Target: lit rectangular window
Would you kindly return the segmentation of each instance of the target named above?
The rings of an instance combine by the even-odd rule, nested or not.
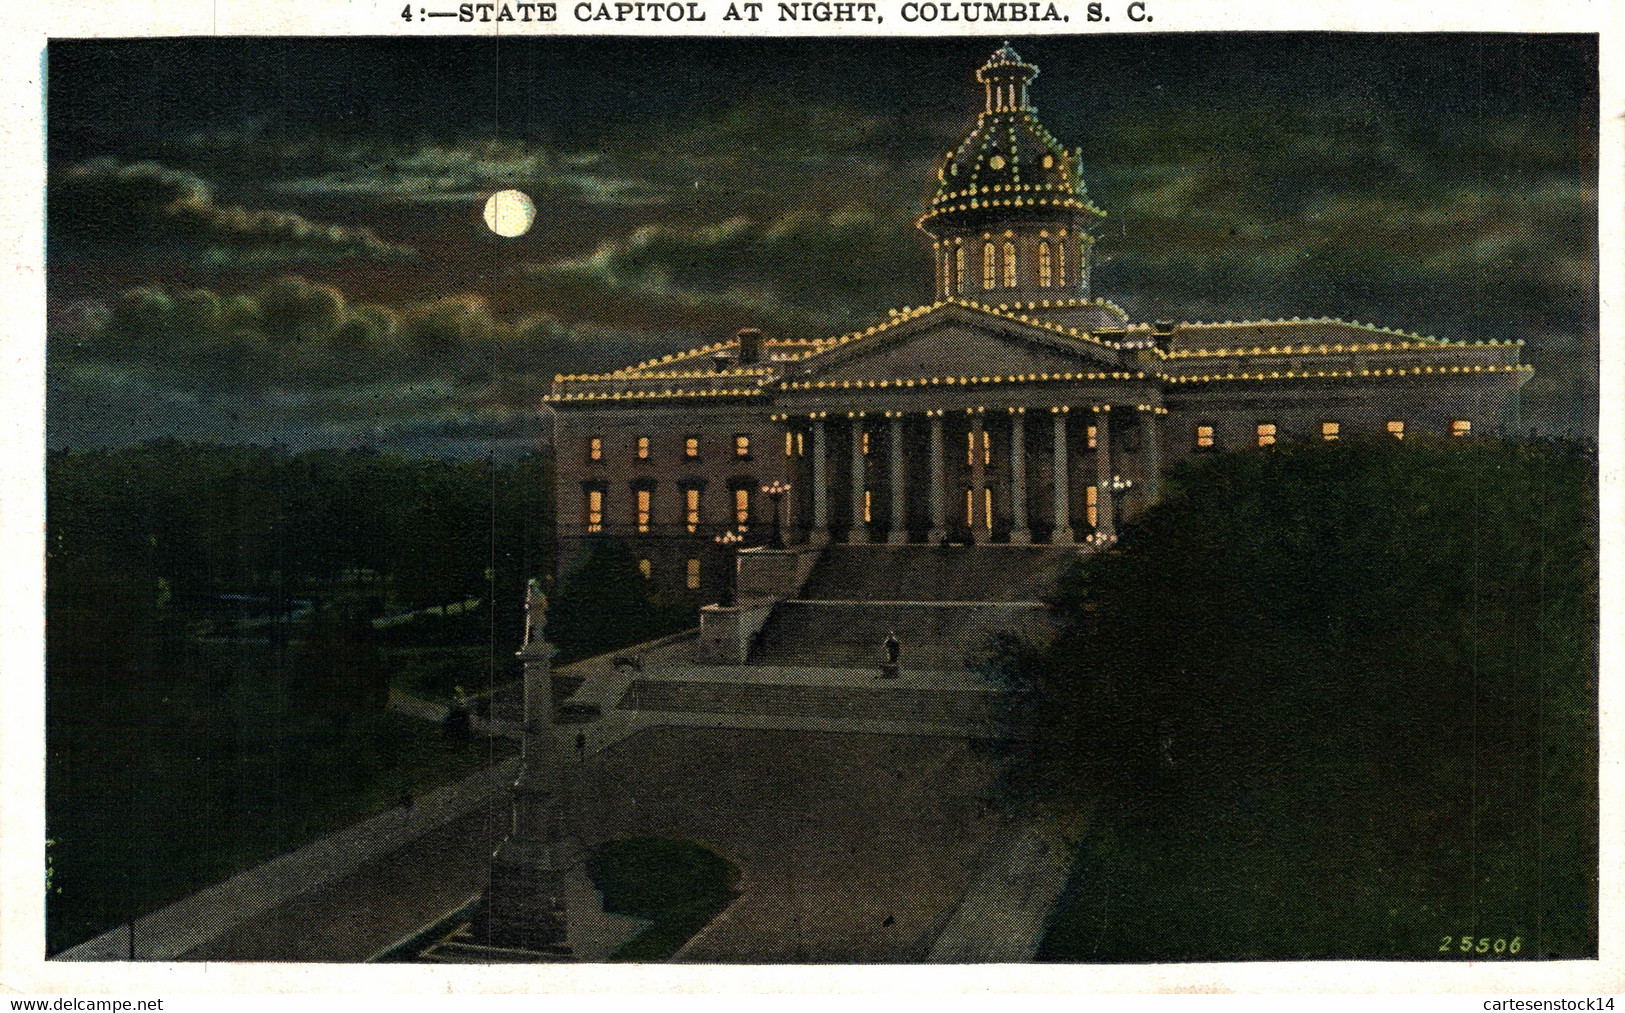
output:
[[[645,488],[637,490],[636,497],[637,521],[637,530],[641,533],[646,533],[650,531],[652,494],[651,490]]]
[[[867,457],[870,453],[870,433],[867,431],[863,431],[861,441],[861,454]]]
[[[700,457],[700,437],[693,435],[685,437],[685,457],[689,459],[696,459]]]
[[[785,437],[785,448],[784,452],[786,457],[792,457],[794,454],[794,434],[786,430]]]
[[[1099,490],[1096,485],[1092,484],[1086,488],[1086,521],[1092,528],[1098,525],[1098,496]]]
[[[864,489],[863,514],[863,520],[866,524],[872,522],[872,490]]]
[[[1403,439],[1405,431],[1405,423],[1401,420],[1389,420],[1386,427],[1388,433],[1398,439]]]
[[[1098,445],[1098,431],[1096,426],[1091,425],[1086,428],[1087,447],[1090,449],[1096,449]]]
[[[652,576],[652,562],[648,559],[641,559],[638,564],[639,572],[644,579],[650,579]]]
[[[796,456],[804,456],[804,434],[798,431],[796,434]]]
[[[1212,449],[1215,444],[1215,430],[1212,424],[1199,424],[1196,428],[1196,434],[1195,445],[1197,449]]]
[[[991,487],[984,487],[984,508],[983,513],[984,527],[991,532],[993,525],[993,491]]]
[[[982,433],[982,445],[983,461],[984,465],[988,465],[992,463],[991,458],[991,435],[985,428]]]
[[[641,460],[647,460],[649,456],[650,441],[648,436],[641,436],[637,438],[637,457]]]
[[[690,488],[685,490],[686,527],[690,533],[696,532],[700,521],[700,490],[696,488]]]
[[[604,501],[603,490],[588,490],[587,515],[587,531],[592,532],[602,532]]]
[[[975,522],[974,513],[974,490],[967,488],[965,494],[965,522],[968,527],[974,527]]]
[[[687,588],[690,590],[697,590],[700,586],[700,561],[697,559],[689,559],[686,566],[687,582]]]
[[[1260,423],[1257,427],[1257,443],[1260,448],[1276,444],[1277,434],[1277,426],[1273,423]]]
[[[603,447],[601,438],[595,436],[590,438],[589,443],[589,451],[588,456],[590,461],[597,462],[602,460],[602,453]]]
[[[967,465],[973,465],[975,456],[974,431],[967,431]]]
[[[734,495],[736,523],[741,532],[747,531],[750,518],[750,490],[746,488],[737,488]]]
[[[1458,419],[1451,422],[1451,435],[1454,437],[1462,437],[1470,435],[1471,431],[1471,421]]]
[[[750,437],[745,434],[736,434],[734,438],[736,458],[746,458],[750,456]]]
[[[1327,441],[1333,441],[1339,439],[1340,435],[1340,423],[1333,421],[1326,421],[1321,424],[1321,431],[1323,439]]]

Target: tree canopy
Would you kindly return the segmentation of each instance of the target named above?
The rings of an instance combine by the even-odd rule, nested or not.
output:
[[[1497,933],[1544,954],[1596,952],[1598,560],[1595,453],[1572,445],[1409,439],[1284,445],[1197,461],[1175,471],[1165,496],[1111,552],[1090,558],[1070,573],[1056,599],[1061,633],[1049,648],[1005,658],[1039,688],[1039,727],[1028,777],[1054,819],[1082,840],[1072,890],[1053,927],[1047,955],[1056,959],[1183,959],[1312,956],[1431,956],[1445,937]]]

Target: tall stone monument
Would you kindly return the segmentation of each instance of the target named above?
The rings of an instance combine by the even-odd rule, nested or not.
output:
[[[510,831],[493,855],[484,916],[475,932],[490,946],[564,956],[570,955],[565,878],[580,861],[579,850],[568,838],[565,825],[566,791],[555,743],[551,691],[551,646],[545,640],[547,599],[534,579],[527,590],[525,640],[517,655],[523,663],[523,721],[521,773],[512,787],[512,820]]]

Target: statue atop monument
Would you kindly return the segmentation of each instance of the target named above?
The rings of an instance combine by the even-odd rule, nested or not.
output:
[[[525,613],[525,625],[521,648],[521,652],[530,651],[545,635],[548,600],[542,589],[541,581],[537,578],[532,578],[528,581],[524,605]]]

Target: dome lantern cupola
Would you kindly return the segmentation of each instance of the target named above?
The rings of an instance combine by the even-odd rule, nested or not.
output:
[[[1028,86],[1039,73],[1006,42],[976,73],[985,90],[984,108],[971,129],[939,165],[937,190],[918,223],[935,241],[934,272],[938,298],[965,298],[988,303],[1063,301],[1089,297],[1093,221],[1105,214],[1090,201],[1074,156],[1042,126],[1028,97]]]
[[[1039,72],[1037,67],[1024,62],[1007,42],[977,71],[977,78],[984,84],[986,91],[986,112],[1032,111],[1028,105],[1027,85]]]

